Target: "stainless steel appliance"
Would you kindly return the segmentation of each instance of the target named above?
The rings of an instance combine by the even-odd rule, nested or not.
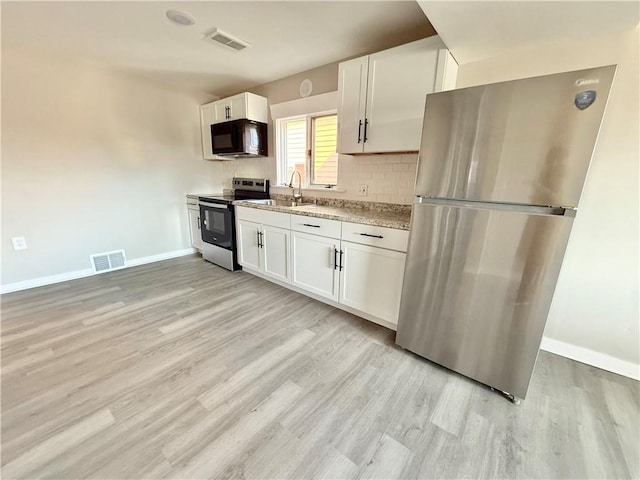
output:
[[[234,208],[233,201],[244,199],[269,199],[269,180],[265,179],[239,178],[233,178],[233,195],[212,195],[204,197],[199,197],[200,219],[203,244],[202,253],[204,259],[232,271],[241,269],[237,261],[237,251]]]
[[[267,125],[261,122],[245,119],[239,119],[210,125],[211,137],[212,153],[219,156],[240,157],[250,157],[267,156]]]
[[[568,239],[614,76],[615,66],[597,68],[480,86],[432,94],[427,97],[396,343],[400,346],[505,393],[516,403],[526,395]]]

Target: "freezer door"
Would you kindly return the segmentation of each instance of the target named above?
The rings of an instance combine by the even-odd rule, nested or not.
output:
[[[536,215],[518,211],[479,209],[442,205],[414,204],[396,341],[400,346],[444,366],[489,385],[522,398],[526,395],[572,223],[574,218],[555,215]]]
[[[614,66],[545,76],[468,88],[427,95],[415,194],[433,197],[539,205],[577,206],[594,148],[615,70]]]

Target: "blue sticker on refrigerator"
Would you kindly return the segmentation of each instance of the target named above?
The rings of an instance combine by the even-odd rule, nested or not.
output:
[[[596,96],[596,91],[590,90],[587,91],[583,91],[576,94],[574,101],[575,106],[582,111],[592,105],[595,100]]]

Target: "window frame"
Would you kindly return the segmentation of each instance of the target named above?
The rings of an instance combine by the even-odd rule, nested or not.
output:
[[[306,180],[302,187],[311,188],[337,188],[338,184],[338,172],[336,172],[336,184],[314,183],[313,154],[313,145],[315,141],[313,127],[313,123],[316,118],[334,115],[337,117],[337,109],[330,110],[322,111],[280,118],[276,119],[276,140],[275,151],[278,185],[289,185],[289,179],[287,175],[288,160],[286,157],[286,153],[282,147],[286,142],[286,133],[284,125],[289,122],[301,120],[306,120],[305,167],[306,173],[305,178]],[[336,130],[336,143],[337,141],[337,128]]]

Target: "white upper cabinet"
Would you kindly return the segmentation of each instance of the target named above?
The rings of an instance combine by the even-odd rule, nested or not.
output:
[[[247,119],[257,121],[264,123],[268,123],[268,107],[266,98],[247,92],[239,94],[200,106],[201,137],[202,141],[203,159],[218,159],[218,157],[212,153],[211,138],[211,125],[228,121],[240,119]]]
[[[214,123],[215,115],[214,103],[209,104],[200,106],[200,114],[201,136],[203,158],[210,160],[218,158],[212,152],[212,143],[211,138],[210,125]]]
[[[457,65],[439,37],[435,36],[339,64],[338,152],[348,154],[414,151],[419,150],[426,94],[454,88]]]
[[[367,93],[367,83],[369,56],[344,62],[339,64],[339,79],[338,90],[339,94],[338,113],[338,152],[363,152],[363,134]]]
[[[209,105],[213,106],[214,114],[212,123],[219,123],[232,120],[243,119],[247,119],[267,123],[268,119],[268,110],[266,98],[247,92],[222,99],[203,106],[204,107]]]

